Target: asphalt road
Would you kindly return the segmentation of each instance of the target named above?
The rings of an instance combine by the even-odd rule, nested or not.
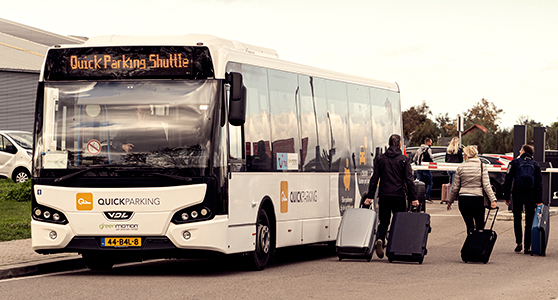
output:
[[[427,255],[422,265],[415,263],[388,263],[386,258],[380,260],[376,256],[369,262],[362,260],[344,260],[340,262],[326,245],[315,245],[278,250],[273,264],[261,272],[246,271],[238,257],[209,260],[160,260],[141,263],[120,265],[107,272],[96,272],[85,269],[74,271],[11,279],[0,281],[0,298],[5,299],[57,298],[62,299],[332,299],[338,298],[347,299],[558,299],[558,232],[552,229],[546,257],[540,257],[514,253],[513,222],[496,220],[495,230],[499,235],[489,264],[463,263],[460,258],[460,250],[465,238],[465,226],[456,208],[447,212],[444,205],[436,203],[428,206],[427,211],[432,217],[432,232],[429,237]]]

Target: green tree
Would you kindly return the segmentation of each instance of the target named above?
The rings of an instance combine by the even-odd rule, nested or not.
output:
[[[423,143],[425,138],[431,138],[435,144],[439,131],[434,121],[432,121],[429,117],[432,113],[424,100],[421,105],[412,106],[407,110],[402,113],[403,127],[404,134],[410,142],[410,146],[419,146]]]
[[[557,122],[553,122],[550,126],[547,126],[546,139],[546,149],[549,150],[558,150],[557,148],[558,130],[558,121],[555,121]]]
[[[463,139],[463,145],[477,145],[478,147],[479,153],[494,153],[496,149],[494,144],[501,143],[496,139],[503,137],[496,134],[499,130],[497,122],[501,119],[500,115],[504,112],[502,109],[497,108],[495,104],[483,98],[471,108],[463,114],[464,116],[465,129],[467,129],[474,125],[483,125],[488,131],[485,133],[479,130],[467,134]]]
[[[505,129],[501,129],[494,133],[494,136],[492,140],[492,153],[501,153],[501,154],[513,152],[513,128]]]
[[[488,131],[495,132],[498,130],[498,126],[497,122],[501,119],[500,115],[504,112],[502,109],[497,108],[495,104],[491,102],[484,98],[483,98],[465,113],[464,112],[465,124],[465,129],[466,129],[475,124],[482,125],[487,128]]]
[[[444,113],[446,114],[438,114],[436,117],[436,122],[440,131],[440,135],[443,137],[453,137],[458,135],[457,126],[456,127],[457,122],[457,118],[453,119],[450,118],[448,113]]]
[[[526,127],[527,134],[526,143],[532,145],[534,145],[534,127],[543,127],[543,124],[532,119],[531,120],[529,116],[524,115],[520,115],[516,121],[517,125],[525,125]]]

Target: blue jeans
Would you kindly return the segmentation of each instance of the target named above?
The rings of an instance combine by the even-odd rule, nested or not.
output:
[[[432,178],[431,171],[425,170],[418,170],[417,173],[417,179],[420,181],[424,182],[426,187],[426,193],[425,197],[429,200],[430,196],[432,188],[433,183],[432,182]]]
[[[451,190],[453,187],[454,177],[455,179],[455,173],[457,172],[453,171],[447,171],[451,179],[450,183],[451,181],[450,193],[451,191]]]

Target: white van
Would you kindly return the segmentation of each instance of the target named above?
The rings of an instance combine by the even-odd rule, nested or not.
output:
[[[0,131],[0,177],[6,177],[10,178],[15,182],[20,183],[30,179],[32,160],[33,136],[31,132],[17,131]]]

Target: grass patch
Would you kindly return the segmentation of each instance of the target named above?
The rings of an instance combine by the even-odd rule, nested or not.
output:
[[[31,236],[30,230],[31,212],[31,182],[29,179],[26,183],[17,184],[9,179],[0,179],[0,241],[4,241],[30,238]]]

